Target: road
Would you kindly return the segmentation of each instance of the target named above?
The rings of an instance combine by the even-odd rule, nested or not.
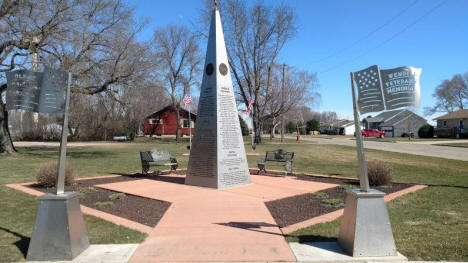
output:
[[[427,141],[409,142],[391,142],[369,141],[364,141],[364,147],[368,149],[373,149],[387,151],[435,157],[459,160],[468,161],[468,148],[433,145],[439,143],[457,143],[468,142],[468,140],[457,140],[455,141]],[[302,135],[301,140],[310,141],[321,144],[331,144],[349,146],[353,147],[357,144],[353,138],[323,138],[303,136]],[[70,142],[66,145],[70,147],[97,146],[109,146],[124,147],[129,145],[125,143],[109,142]],[[59,142],[14,142],[15,146],[22,147],[59,147]],[[286,138],[294,139],[297,137],[289,136],[285,136]]]
[[[429,144],[425,142],[395,142],[364,141],[364,147],[367,149],[373,149],[386,151],[403,153],[426,156],[468,161],[468,148],[460,147],[441,146]],[[352,138],[322,138],[302,136],[300,140],[311,141],[321,144],[332,144],[356,147],[356,141]],[[447,143],[447,141],[433,142],[431,143]],[[289,136],[286,138],[295,139],[295,137]]]

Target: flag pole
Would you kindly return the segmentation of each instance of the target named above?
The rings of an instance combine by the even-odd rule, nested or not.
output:
[[[251,147],[253,151],[255,151],[254,144],[254,132],[255,134],[254,126],[253,113],[251,116],[252,123],[252,127],[251,140]]]
[[[369,185],[365,155],[363,144],[361,131],[359,123],[359,112],[355,93],[354,80],[354,75],[351,71],[350,75],[351,79],[352,95],[353,103],[354,119],[356,140],[357,148],[356,146],[357,152],[359,165],[359,169],[360,187],[361,191],[368,192],[370,188]]]
[[[189,125],[189,144],[190,150],[189,150],[190,152],[192,143],[191,132],[191,104],[189,104],[189,119],[188,117]]]

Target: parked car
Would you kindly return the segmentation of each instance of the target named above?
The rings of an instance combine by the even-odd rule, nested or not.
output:
[[[383,138],[387,133],[384,131],[380,131],[376,129],[365,129],[361,131],[362,136],[367,137],[376,137]]]

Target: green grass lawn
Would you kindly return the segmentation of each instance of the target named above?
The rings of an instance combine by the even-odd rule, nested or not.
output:
[[[395,181],[428,184],[433,186],[391,202],[389,207],[396,243],[400,252],[415,260],[468,260],[467,252],[468,220],[468,162],[372,150],[366,150],[367,160],[382,160],[388,162],[393,168]],[[32,147],[22,147],[16,156],[0,156],[0,201],[2,205],[0,212],[0,259],[5,261],[24,260],[36,213],[37,203],[34,197],[6,187],[5,184],[35,181],[34,173],[41,164],[58,158],[58,148]],[[108,146],[82,147],[68,147],[68,161],[74,165],[80,178],[105,174],[138,172],[141,168],[138,152],[154,148],[167,149],[178,159],[181,169],[187,166],[188,156],[181,156],[186,151],[187,141],[178,144],[169,139],[164,140],[144,138],[134,143],[116,143]],[[263,153],[267,150],[275,150],[279,148],[295,152],[294,170],[300,172],[348,176],[355,177],[357,173],[356,150],[352,147],[333,145],[325,145],[302,141],[298,142],[288,139],[283,144],[276,140],[270,141],[266,139],[264,144],[258,145],[256,152]],[[85,216],[89,236],[92,243],[131,243],[140,242],[145,238],[144,234],[115,225],[91,216]],[[337,238],[339,220],[326,224],[322,224],[293,233],[287,240],[324,240]],[[259,156],[248,156],[249,166],[254,167]],[[246,139],[246,149],[250,152],[250,137]],[[274,167],[267,166],[267,168],[283,169],[279,166]]]
[[[449,143],[445,144],[435,144],[441,146],[455,147],[459,147],[468,148],[468,143]]]
[[[387,137],[381,138],[369,137],[365,137],[363,138],[367,141],[372,141],[391,142],[418,142],[437,141],[451,141],[456,140],[453,138],[436,138],[438,137],[430,138],[413,138],[409,139],[408,137]]]

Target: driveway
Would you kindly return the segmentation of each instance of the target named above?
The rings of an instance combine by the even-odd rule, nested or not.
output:
[[[395,143],[391,142],[365,141],[363,146],[367,149],[371,149],[403,153],[426,156],[444,158],[464,161],[468,161],[468,148],[459,147],[441,146],[415,142],[401,142]],[[352,138],[332,138],[330,139],[302,136],[300,140],[311,141],[321,144],[331,144],[349,146],[356,147],[356,141]],[[287,138],[294,138],[296,137],[287,136]],[[446,141],[442,141],[439,143],[446,143]]]

